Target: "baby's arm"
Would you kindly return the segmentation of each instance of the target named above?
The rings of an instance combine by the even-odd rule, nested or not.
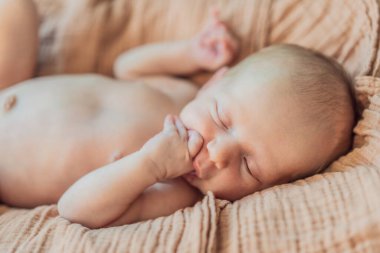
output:
[[[192,39],[181,41],[150,44],[135,48],[127,51],[120,55],[115,62],[114,67],[114,73],[117,78],[122,79],[135,79],[141,77],[163,75],[175,75],[184,76],[200,70],[206,70],[213,71],[221,67],[230,63],[236,55],[237,47],[237,41],[228,30],[223,22],[220,20],[216,11],[214,11],[207,25]]]
[[[194,133],[189,136],[189,142],[186,129],[178,119],[168,116],[165,120],[163,131],[148,141],[140,150],[113,163],[91,172],[80,179],[65,192],[58,203],[58,210],[61,216],[73,222],[80,223],[91,228],[103,227],[107,225],[118,225],[171,214],[177,210],[193,204],[198,200],[199,194],[189,188],[185,182],[178,180],[171,184],[167,184],[166,188],[164,184],[151,186],[161,181],[176,178],[192,170],[191,156],[196,153],[202,144],[200,136]],[[179,196],[182,193],[186,194],[183,199]],[[174,191],[176,186],[180,191]]]

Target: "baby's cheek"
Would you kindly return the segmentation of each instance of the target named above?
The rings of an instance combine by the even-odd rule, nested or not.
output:
[[[227,173],[220,173],[219,175],[215,175],[202,184],[202,188],[203,192],[207,193],[207,191],[209,191],[213,192],[216,197],[219,198],[228,199],[228,195],[229,196],[237,190],[235,189],[239,187],[239,182],[236,178],[226,174]]]
[[[222,184],[219,191],[219,195],[228,200],[233,201],[237,200],[261,190],[261,184],[255,179],[246,175],[232,175],[227,179],[225,179],[224,184]]]

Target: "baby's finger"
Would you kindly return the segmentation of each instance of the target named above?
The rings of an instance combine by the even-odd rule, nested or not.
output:
[[[193,130],[189,130],[188,133],[189,138],[188,141],[188,149],[191,159],[192,159],[198,154],[202,147],[203,141],[203,139],[199,133]]]
[[[179,134],[183,140],[187,140],[187,131],[181,120],[177,117],[174,118],[174,119],[177,130]]]
[[[176,127],[174,123],[174,119],[173,115],[167,115],[164,120],[164,122],[163,131],[167,132],[172,131],[177,131]]]
[[[227,36],[226,34],[226,38],[227,46],[228,48],[231,52],[236,53],[238,48],[238,43],[236,39],[229,34]]]
[[[231,55],[231,54],[228,49],[226,43],[222,42],[224,43],[219,43],[217,46],[218,57],[217,61],[216,61],[218,65],[227,65],[229,63],[229,59]]]

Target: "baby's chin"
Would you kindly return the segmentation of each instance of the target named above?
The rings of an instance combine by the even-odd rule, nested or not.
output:
[[[208,191],[214,192],[213,193],[216,198],[227,200],[230,201],[234,201],[240,199],[249,194],[236,196],[224,191],[223,189],[219,189],[219,191],[213,191],[210,189],[206,189],[205,185],[202,185],[201,182],[202,179],[196,176],[196,173],[192,172],[191,172],[182,176],[191,186],[199,190],[202,194],[206,195]]]

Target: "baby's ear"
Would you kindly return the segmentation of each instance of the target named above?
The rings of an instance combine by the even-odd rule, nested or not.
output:
[[[225,74],[229,69],[230,68],[225,66],[216,71],[214,75],[203,85],[201,89],[202,91],[208,89],[210,87],[211,87],[221,79],[222,79]]]

